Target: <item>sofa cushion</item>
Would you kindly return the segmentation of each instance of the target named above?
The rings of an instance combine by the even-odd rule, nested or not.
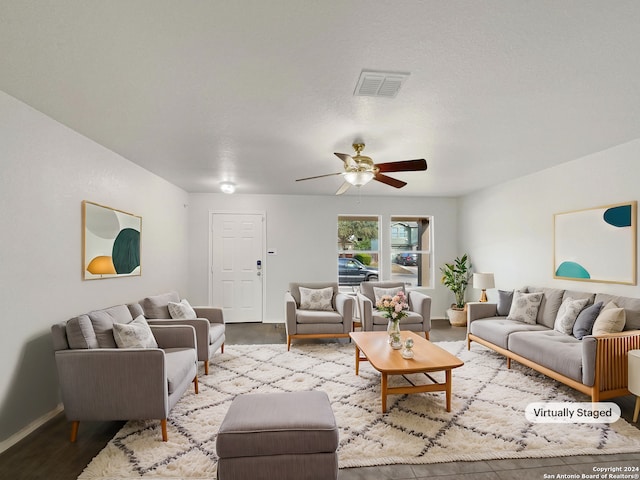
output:
[[[210,324],[209,333],[209,343],[210,345],[214,343],[221,337],[225,335],[225,325],[223,324],[218,324],[212,323],[214,324]]]
[[[129,310],[131,315],[134,319],[141,315],[145,316],[144,315],[144,311],[141,306],[140,303],[131,303],[133,304],[128,304],[127,307]]]
[[[118,305],[116,306],[90,312],[87,314],[91,322],[100,348],[117,348],[113,333],[113,323],[130,323],[133,319],[126,305]]]
[[[487,319],[481,319],[475,320],[469,324],[469,332],[502,348],[508,348],[509,339],[509,335],[515,332],[524,331],[528,332],[535,331],[547,330],[547,327],[537,324],[527,324],[522,322],[500,318],[491,318]]]
[[[587,306],[593,303],[595,297],[594,293],[580,291],[564,290],[563,300],[569,297],[573,298],[574,300],[583,299],[588,299]]]
[[[299,308],[303,310],[333,311],[332,303],[334,292],[331,286],[323,288],[308,288],[300,286],[299,288],[300,292],[300,304]]]
[[[596,301],[602,301],[604,305],[608,304],[612,300],[617,306],[625,309],[625,330],[636,330],[640,329],[640,298],[625,297],[609,295],[610,294],[597,294],[595,300]]]
[[[401,325],[422,323],[423,319],[420,314],[409,310],[405,310],[406,316],[400,319],[399,324]],[[373,324],[380,325],[388,325],[389,319],[376,310],[374,310],[372,316]]]
[[[554,326],[554,330],[567,335],[571,335],[573,331],[573,328],[578,316],[587,304],[588,300],[587,298],[576,300],[570,297],[566,297],[563,301],[558,311]]]
[[[164,349],[166,370],[169,394],[173,393],[184,381],[186,377],[191,377],[187,380],[192,381],[195,376],[195,371],[197,359],[196,350],[191,348],[169,348]],[[193,375],[189,372],[194,369]]]
[[[538,364],[580,382],[583,382],[582,355],[582,342],[572,336],[563,334],[554,330],[547,330],[536,332],[515,332],[509,336],[509,350]]]
[[[149,319],[167,319],[171,318],[168,307],[168,302],[180,302],[180,298],[177,292],[174,291],[163,294],[144,298],[140,303],[143,309],[145,317]]]
[[[509,291],[498,290],[497,315],[506,317],[509,313],[512,303],[514,291],[513,290]]]
[[[603,306],[603,302],[599,302],[587,307],[581,311],[577,318],[573,328],[573,336],[580,340],[585,336],[591,334],[593,325]]]
[[[554,328],[555,320],[563,299],[564,290],[555,288],[526,287],[527,292],[532,293],[541,292],[543,295],[538,311],[536,319],[536,323],[542,324],[550,328]]]
[[[535,324],[539,307],[543,297],[542,292],[534,293],[526,293],[519,291],[515,291],[513,300],[509,314],[507,317],[508,320],[513,320],[529,324]]]
[[[82,349],[99,348],[98,340],[91,322],[88,315],[84,314],[69,320],[66,324],[66,335],[69,348],[74,349]]]
[[[131,322],[127,324],[117,322],[113,324],[113,335],[118,348],[158,348],[158,345],[149,326],[143,316],[139,316]]]
[[[196,313],[189,303],[186,299],[182,299],[179,303],[170,301],[167,306],[172,319],[196,319],[197,317]]]
[[[296,316],[296,323],[301,324],[312,324],[333,323],[340,324],[344,321],[342,317],[338,312],[332,311],[308,310],[298,310]]]
[[[624,328],[626,320],[625,309],[618,307],[614,302],[610,302],[605,305],[596,319],[593,325],[592,334],[594,335],[598,335],[621,332]]]

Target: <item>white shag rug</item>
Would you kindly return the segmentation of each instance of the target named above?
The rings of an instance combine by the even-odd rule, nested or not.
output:
[[[453,370],[452,412],[446,412],[444,392],[388,396],[388,413],[381,414],[380,375],[366,362],[360,362],[360,376],[355,376],[353,344],[334,344],[292,345],[290,353],[284,345],[226,345],[224,354],[216,355],[208,376],[200,375],[200,393],[196,396],[191,388],[171,411],[168,423],[168,442],[162,442],[159,421],[129,421],[88,466],[78,479],[110,479],[147,478],[156,480],[169,478],[216,479],[216,433],[234,396],[245,393],[323,390],[329,395],[340,431],[339,468],[397,464],[419,464],[497,459],[553,457],[574,455],[640,452],[640,431],[622,419],[612,424],[535,424],[525,420],[525,407],[532,402],[587,402],[588,397],[514,362],[510,370],[506,369],[505,358],[477,344],[467,351],[465,342],[438,342],[438,344],[464,361],[464,366]],[[402,377],[389,377],[390,387],[407,381]],[[412,379],[420,382],[420,375]]]

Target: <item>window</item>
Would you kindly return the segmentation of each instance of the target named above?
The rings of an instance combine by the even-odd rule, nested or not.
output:
[[[358,286],[362,281],[379,280],[378,268],[379,264],[379,221],[377,216],[338,216],[338,278],[340,286]]]
[[[401,281],[408,285],[428,287],[432,286],[431,237],[431,217],[418,217],[392,216],[390,221],[391,245],[391,280],[396,281]]]

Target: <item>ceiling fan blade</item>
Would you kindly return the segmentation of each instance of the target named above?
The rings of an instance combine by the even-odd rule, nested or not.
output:
[[[326,177],[330,176],[341,175],[344,173],[342,172],[336,172],[338,173],[334,173],[316,176],[309,177],[298,179],[295,180],[297,181],[302,181],[320,178]]]
[[[336,192],[335,196],[336,195],[340,195],[344,193],[350,188],[351,184],[345,181]]]
[[[392,162],[377,164],[376,165],[380,172],[390,172],[413,171],[420,171],[427,170],[427,164],[425,159],[418,159],[414,160],[411,160]]]
[[[403,181],[378,173],[374,176],[374,180],[381,182],[394,187],[397,188],[401,188],[408,184],[407,183]]]
[[[345,166],[354,165],[356,165],[356,163],[350,155],[341,153],[336,153],[334,152],[335,155],[342,160]]]

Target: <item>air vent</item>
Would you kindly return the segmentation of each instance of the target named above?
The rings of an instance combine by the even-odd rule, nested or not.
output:
[[[409,75],[409,73],[369,71],[363,70],[360,75],[354,94],[354,96],[368,96],[390,98],[395,98],[399,90],[403,83]]]

